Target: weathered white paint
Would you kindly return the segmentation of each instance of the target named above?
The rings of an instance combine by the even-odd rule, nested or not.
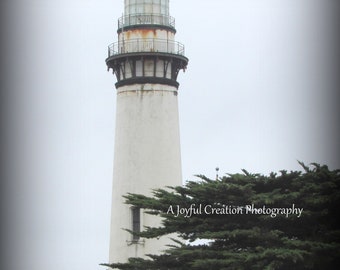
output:
[[[157,254],[171,242],[167,236],[160,239],[142,241],[138,244],[131,244],[131,235],[121,228],[131,228],[131,214],[129,206],[124,204],[123,195],[129,192],[150,195],[151,189],[181,185],[181,165],[177,89],[171,86],[153,84],[124,86],[117,89],[116,127],[114,157],[114,168],[112,202],[112,215],[110,245],[110,262],[125,262],[130,257],[145,257],[145,254]],[[160,226],[160,219],[142,213],[142,226]]]

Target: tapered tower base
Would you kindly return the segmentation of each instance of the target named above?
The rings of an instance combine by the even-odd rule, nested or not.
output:
[[[181,185],[181,166],[177,89],[171,86],[147,84],[127,86],[118,89],[117,99],[114,170],[112,213],[111,243],[110,252],[110,262],[125,262],[130,257],[142,257],[146,254],[157,254],[171,241],[167,238],[152,240],[139,239],[135,242],[131,234],[118,228],[126,228],[131,229],[133,225],[133,212],[128,205],[124,204],[122,196],[131,193],[150,195],[152,189],[161,188],[168,186]],[[159,218],[144,214],[142,209],[140,219],[141,225],[160,226]]]

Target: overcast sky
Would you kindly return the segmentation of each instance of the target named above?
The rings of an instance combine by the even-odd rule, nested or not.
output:
[[[11,265],[6,269],[46,270],[82,270],[105,269],[97,264],[108,261],[116,96],[114,85],[115,77],[106,69],[107,45],[117,40],[117,20],[123,13],[123,0],[13,0],[5,2],[6,38],[10,46],[6,50],[10,84],[8,120],[11,139],[10,158],[11,167],[9,224],[11,227],[10,242]],[[171,0],[170,14],[176,18],[176,40],[185,44],[189,64],[186,72],[180,74],[179,103],[183,180],[194,180],[193,175],[201,173],[214,178],[216,166],[220,168],[220,174],[240,172],[243,167],[251,172],[268,174],[272,171],[301,169],[296,160],[328,164],[332,169],[339,168],[339,120],[335,62],[336,42],[333,10],[336,1],[318,0],[185,0]]]

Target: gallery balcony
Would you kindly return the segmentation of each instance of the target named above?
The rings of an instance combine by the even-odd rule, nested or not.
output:
[[[161,39],[148,38],[146,39],[134,39],[123,41],[115,42],[108,46],[108,58],[121,54],[142,53],[160,53],[173,54],[177,55],[184,56],[185,50],[184,45],[179,42]]]
[[[171,29],[175,31],[175,18],[174,18],[170,16],[159,14],[132,14],[130,15],[122,16],[122,17],[118,19],[118,31],[122,31],[129,28],[134,26],[145,25],[149,25],[164,26]]]

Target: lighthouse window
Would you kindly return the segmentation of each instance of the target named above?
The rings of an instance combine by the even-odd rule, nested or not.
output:
[[[142,4],[136,4],[136,13],[144,13],[144,5]]]
[[[168,14],[168,12],[167,8],[168,4],[166,2],[169,0],[162,0],[160,1],[161,9],[161,14]]]
[[[140,233],[140,208],[132,208],[132,232]],[[137,241],[139,240],[139,236],[135,235],[133,235],[133,241]]]

